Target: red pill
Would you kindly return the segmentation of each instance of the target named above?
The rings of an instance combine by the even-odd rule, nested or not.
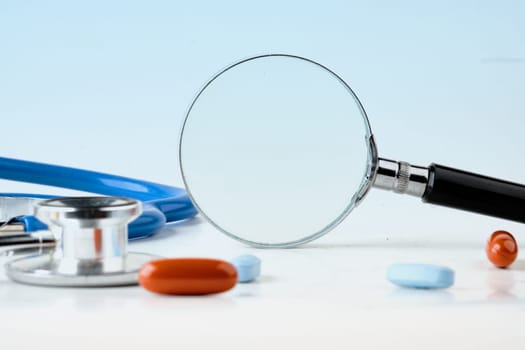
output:
[[[194,258],[174,258],[170,259],[164,259],[154,260],[145,264],[140,270],[138,275],[140,285],[149,291],[162,294],[189,295],[199,295],[217,293],[227,291],[236,285],[237,281],[237,271],[235,267],[228,262],[216,259]]]
[[[496,266],[502,268],[508,267],[516,260],[518,252],[518,246],[515,239],[512,234],[506,231],[500,230],[494,232],[491,236],[487,242],[486,247],[486,253],[489,260]]]

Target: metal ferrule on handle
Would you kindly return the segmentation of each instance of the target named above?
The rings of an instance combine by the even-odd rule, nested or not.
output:
[[[425,167],[413,166],[406,162],[389,160],[387,159],[379,158],[377,170],[373,186],[379,188],[395,192],[401,194],[408,194],[419,197],[422,197],[425,192],[428,183],[429,175],[429,169]]]

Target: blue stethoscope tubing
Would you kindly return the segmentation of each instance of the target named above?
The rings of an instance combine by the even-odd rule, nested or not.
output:
[[[64,188],[109,196],[115,196],[132,198],[143,202],[143,214],[128,225],[128,236],[130,240],[149,237],[162,228],[166,223],[178,221],[190,218],[196,215],[197,211],[184,189],[146,181],[98,172],[68,167],[8,158],[0,157],[0,179],[31,183]],[[15,220],[23,223],[26,233],[47,228],[45,225],[32,216],[21,216]],[[12,193],[0,193],[0,196],[11,197],[54,198],[59,196]]]

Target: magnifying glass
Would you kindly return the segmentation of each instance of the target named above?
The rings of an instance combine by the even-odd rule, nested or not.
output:
[[[214,226],[229,236],[250,245],[261,247],[291,247],[309,242],[327,233],[343,220],[363,199],[371,188],[375,187],[422,198],[426,202],[508,219],[525,223],[525,186],[435,164],[425,168],[379,157],[367,115],[355,93],[339,76],[325,66],[306,58],[283,54],[272,54],[249,58],[227,67],[209,81],[199,93],[191,105],[185,119],[180,137],[179,158],[183,179],[191,199],[202,215]]]

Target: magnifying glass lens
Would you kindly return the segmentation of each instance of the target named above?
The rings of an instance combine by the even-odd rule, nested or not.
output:
[[[365,112],[351,89],[336,75],[325,67],[304,58],[285,55],[270,55],[251,58],[232,65],[213,78],[203,89],[194,101],[186,117],[180,141],[180,163],[186,187],[193,201],[203,216],[224,233],[244,242],[258,246],[289,246],[310,241],[327,232],[342,220],[354,207],[358,198],[368,189],[373,160],[370,144],[371,131]]]

